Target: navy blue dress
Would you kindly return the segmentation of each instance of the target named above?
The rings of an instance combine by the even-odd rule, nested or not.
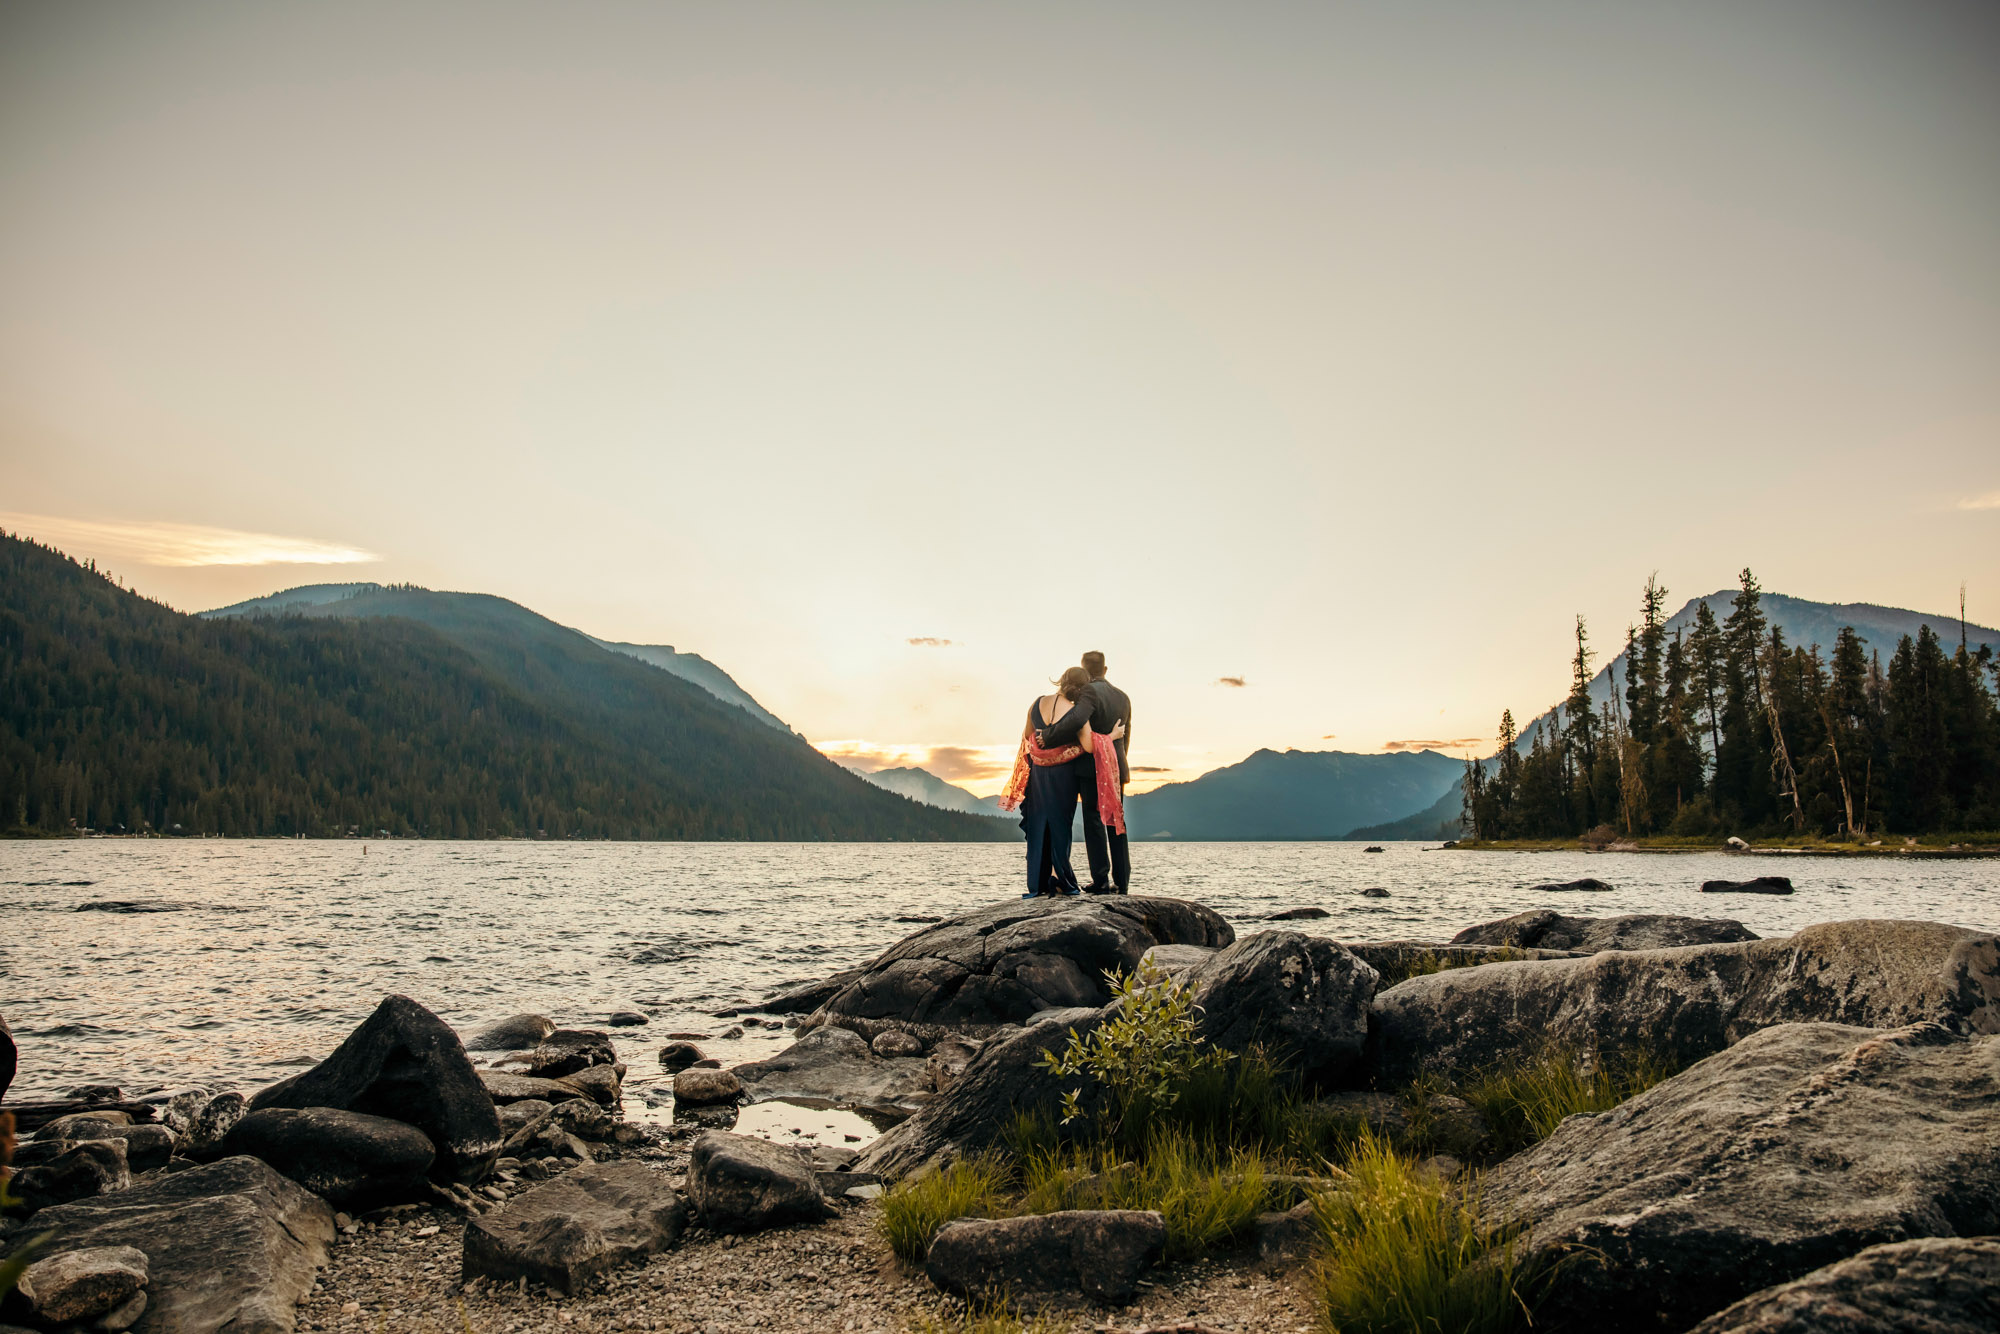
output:
[[[1021,824],[1027,836],[1027,888],[1029,894],[1073,894],[1081,891],[1070,861],[1074,820],[1080,792],[1077,766],[1070,764],[1046,766],[1031,765],[1021,812]],[[1030,728],[1046,726],[1039,714],[1039,698],[1030,708],[1027,721]]]

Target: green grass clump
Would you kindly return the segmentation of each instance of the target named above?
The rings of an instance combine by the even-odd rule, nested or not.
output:
[[[1503,1157],[1547,1138],[1567,1116],[1607,1111],[1678,1072],[1678,1067],[1650,1053],[1600,1054],[1588,1059],[1573,1048],[1556,1046],[1493,1070],[1461,1088],[1459,1093],[1481,1113],[1492,1133],[1497,1150]]]
[[[1347,1160],[1345,1186],[1318,1199],[1316,1210],[1327,1242],[1313,1274],[1313,1287],[1326,1325],[1335,1334],[1499,1334],[1529,1327],[1533,1277],[1516,1247],[1515,1233],[1484,1218],[1475,1195],[1461,1195],[1365,1130]]]
[[[1022,1211],[1033,1215],[1073,1209],[1127,1209],[1160,1211],[1167,1226],[1167,1257],[1182,1260],[1234,1244],[1248,1235],[1266,1199],[1265,1168],[1259,1155],[1241,1148],[1221,1147],[1179,1129],[1160,1130],[1134,1159],[1123,1159],[1112,1145],[1076,1146],[1054,1152],[1037,1152],[1022,1165]]]
[[[1011,1176],[1006,1164],[995,1155],[980,1155],[899,1183],[881,1197],[882,1212],[879,1226],[892,1251],[905,1262],[920,1263],[927,1254],[929,1243],[941,1225],[955,1218],[1004,1216],[1014,1212],[1006,1195]]]
[[[990,1303],[972,1303],[956,1314],[922,1314],[911,1327],[911,1334],[1055,1334],[1059,1327],[1042,1315],[1024,1316],[1011,1303],[1001,1301]]]

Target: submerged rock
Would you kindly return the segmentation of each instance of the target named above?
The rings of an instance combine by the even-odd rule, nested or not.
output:
[[[44,1210],[34,1225],[51,1231],[44,1253],[108,1246],[130,1246],[147,1256],[151,1302],[143,1328],[180,1334],[275,1334],[293,1329],[295,1306],[310,1288],[334,1235],[332,1209],[323,1201],[254,1158],[232,1157],[108,1196]]]
[[[2000,1238],[1929,1238],[1875,1245],[1849,1258],[1745,1298],[1697,1325],[1689,1334],[1874,1334],[1877,1330],[1899,1334],[1989,1334],[2000,1329]]]
[[[927,1276],[942,1290],[970,1298],[987,1295],[992,1289],[1027,1298],[1079,1293],[1096,1302],[1125,1303],[1135,1297],[1140,1273],[1163,1256],[1167,1235],[1163,1215],[1154,1211],[1105,1210],[1064,1212],[1002,1219],[962,1219],[944,1224],[931,1241],[925,1265]]]
[[[537,1077],[553,1079],[573,1074],[594,1066],[611,1066],[617,1063],[616,1051],[608,1034],[593,1030],[557,1030],[551,1034],[529,1055],[529,1072]]]
[[[551,1019],[541,1015],[524,1013],[502,1019],[479,1030],[464,1042],[466,1051],[500,1051],[523,1050],[536,1047],[557,1028]]]
[[[1022,1021],[1042,1009],[1102,1005],[1109,999],[1104,973],[1134,969],[1151,946],[1185,944],[1216,948],[1233,942],[1234,932],[1220,916],[1204,906],[1182,900],[1133,896],[1081,896],[1071,899],[1018,901],[992,906],[919,931],[883,953],[822,1005],[821,1017],[895,1021],[941,1028],[985,1028]]]
[[[933,1094],[930,1072],[922,1057],[907,1056],[887,1058],[874,1054],[868,1041],[843,1027],[819,1027],[804,1034],[792,1046],[770,1058],[733,1067],[730,1072],[751,1101],[806,1101],[894,1115],[907,1115],[922,1105]],[[676,1078],[677,1097],[680,1080],[696,1073],[691,1070]]]
[[[1602,918],[1566,916],[1547,908],[1518,914],[1462,930],[1452,937],[1450,944],[1512,946],[1589,953],[1610,949],[1637,950],[1757,940],[1758,936],[1734,920],[1655,914],[1633,914]]]
[[[1794,888],[1789,878],[1780,876],[1761,876],[1745,881],[1712,880],[1704,882],[1701,886],[1702,893],[1746,893],[1776,895],[1789,895],[1794,893]]]
[[[1457,1080],[1551,1044],[1592,1052],[1646,1051],[1663,1062],[1682,1065],[1721,1050],[1752,1032],[1780,1023],[1822,1021],[1887,1028],[1928,1019],[1953,1018],[1982,1033],[2000,1032],[2000,942],[1987,933],[1924,922],[1854,921],[1811,926],[1788,938],[1644,951],[1607,950],[1585,958],[1503,963],[1413,977],[1376,996],[1370,1043],[1373,1073],[1380,1082],[1402,1082],[1428,1072]]]
[[[702,1225],[716,1232],[748,1233],[786,1222],[816,1222],[833,1215],[813,1168],[800,1153],[761,1139],[710,1130],[697,1139],[690,1154],[687,1183],[691,1203]]]
[[[634,1161],[582,1165],[555,1179],[536,1186],[489,1213],[467,1220],[461,1269],[465,1278],[483,1276],[504,1283],[523,1279],[574,1294],[592,1278],[672,1247],[685,1228],[690,1208],[662,1175]]]
[[[1329,910],[1318,907],[1296,907],[1269,914],[1262,920],[1271,921],[1282,921],[1323,919],[1331,916]]]
[[[398,1120],[336,1109],[315,1107],[306,1109],[264,1108],[249,1112],[223,1139],[224,1153],[251,1155],[340,1208],[356,1211],[423,1197],[435,1153],[431,1142],[419,1129]]]
[[[500,1147],[499,1126],[493,1103],[454,1032],[435,1015],[407,996],[390,996],[324,1061],[312,1069],[260,1091],[251,1101],[252,1109],[328,1107],[401,1121],[423,1130],[437,1151],[432,1173],[437,1179],[471,1184],[485,1177]]]
[[[1532,891],[1547,892],[1610,892],[1615,890],[1615,886],[1595,878],[1587,877],[1566,882],[1538,884],[1532,887]]]
[[[659,1062],[664,1071],[674,1073],[690,1067],[708,1058],[699,1047],[688,1041],[672,1041],[663,1046],[658,1053]]]
[[[1531,1261],[1565,1256],[1536,1319],[1606,1330],[1680,1330],[1738,1299],[1841,1260],[1866,1245],[1929,1235],[1974,1235],[2000,1231],[2000,1039],[1962,1037],[1933,1022],[1885,1032],[1826,1022],[1769,1027],[1602,1115],[1571,1117],[1546,1140],[1506,1161],[1486,1182],[1488,1210],[1531,1224],[1523,1243]]]

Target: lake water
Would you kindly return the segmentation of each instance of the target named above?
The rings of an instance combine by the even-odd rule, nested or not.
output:
[[[1018,894],[1018,845],[828,845],[69,840],[0,843],[0,1006],[22,1050],[13,1099],[56,1095],[80,1082],[115,1082],[130,1090],[215,1082],[253,1090],[325,1055],[389,992],[412,995],[462,1031],[518,1011],[542,1012],[564,1026],[601,1026],[613,1010],[638,1009],[652,1022],[614,1035],[631,1068],[627,1109],[641,1116],[663,1081],[652,1053],[670,1032],[695,1032],[726,1065],[771,1054],[790,1037],[756,1029],[734,1039],[709,1011],[760,997],[782,984],[856,965],[913,930],[897,916],[954,914]],[[1646,911],[1734,917],[1767,937],[1818,921],[1892,916],[2000,930],[2000,862],[1558,853],[1468,853],[1397,843],[1374,855],[1351,843],[1147,845],[1133,848],[1135,889],[1204,901],[1246,933],[1279,908],[1315,905],[1333,914],[1305,928],[1343,940],[1444,939],[1463,927],[1537,906],[1593,916]],[[1790,897],[1700,895],[1701,880],[1788,873],[1799,891]],[[1613,883],[1613,893],[1551,895],[1532,886],[1589,876]],[[101,905],[136,902],[174,910],[124,913]],[[1360,896],[1371,885],[1389,889],[1388,899]]]

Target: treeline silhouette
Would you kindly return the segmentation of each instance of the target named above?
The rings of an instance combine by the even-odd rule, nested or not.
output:
[[[1510,710],[1502,714],[1498,755],[1468,764],[1464,801],[1466,837],[1484,840],[1564,838],[1603,828],[1626,836],[1796,833],[1848,838],[2000,829],[2000,723],[1991,649],[1948,651],[1928,625],[1897,643],[1885,668],[1879,651],[1846,626],[1830,648],[1791,645],[1760,609],[1761,589],[1747,568],[1728,615],[1719,622],[1704,601],[1688,634],[1665,632],[1665,590],[1650,578],[1642,595],[1640,623],[1628,632],[1623,698],[1613,675],[1611,700],[1593,706],[1591,657],[1583,618],[1577,618],[1572,691],[1545,729],[1537,723],[1523,748]]]
[[[1003,823],[926,807],[871,787],[788,735],[662,671],[612,658],[629,698],[618,712],[571,707],[510,683],[436,630],[407,619],[206,619],[188,616],[121,589],[94,568],[32,542],[0,533],[0,829],[268,836],[392,833],[397,836],[791,840],[955,840],[1009,837]]]

